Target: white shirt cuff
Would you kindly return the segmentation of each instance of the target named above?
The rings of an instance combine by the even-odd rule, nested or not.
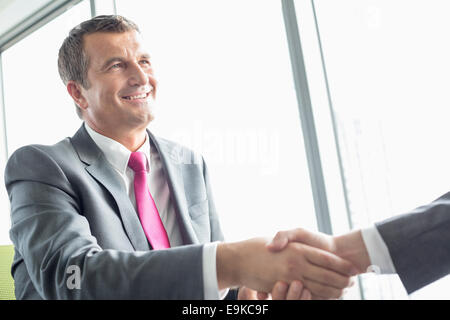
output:
[[[204,290],[204,300],[215,300],[224,299],[228,293],[230,289],[219,290],[218,285],[216,265],[216,254],[218,241],[212,243],[208,243],[203,246],[203,268]]]
[[[378,230],[375,226],[374,226],[361,230],[362,236],[368,252],[371,262],[370,271],[381,274],[388,274],[397,273],[394,266],[388,249]]]

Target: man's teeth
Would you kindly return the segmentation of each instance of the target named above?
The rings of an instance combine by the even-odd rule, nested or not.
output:
[[[129,96],[123,97],[126,99],[130,100],[139,99],[143,99],[147,97],[147,93],[145,93],[140,95],[134,96]]]

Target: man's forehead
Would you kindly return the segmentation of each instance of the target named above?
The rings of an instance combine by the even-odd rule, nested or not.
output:
[[[88,55],[92,58],[102,60],[106,60],[114,56],[126,56],[130,54],[137,56],[150,56],[148,52],[144,47],[144,43],[140,34],[133,30],[128,32],[119,33],[109,32],[98,32],[87,35],[85,35],[84,42],[84,47]]]

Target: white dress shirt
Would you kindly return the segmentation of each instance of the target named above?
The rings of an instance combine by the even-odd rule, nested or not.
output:
[[[176,218],[175,210],[173,204],[170,200],[170,192],[163,168],[159,153],[150,147],[148,134],[146,132],[146,138],[144,143],[137,151],[143,152],[148,160],[147,164],[150,169],[148,173],[148,181],[149,189],[154,200],[163,224],[167,233],[171,247],[183,245],[181,234]],[[130,200],[136,210],[136,203],[134,191],[134,171],[128,167],[128,163],[131,152],[125,146],[114,140],[98,133],[84,123],[86,129],[89,135],[104,154],[107,160],[111,165],[119,174],[123,182]],[[217,242],[204,244],[202,257],[204,288],[204,298],[208,300],[216,300],[220,298],[224,298],[229,290],[223,290],[219,292],[216,269],[216,256]]]
[[[365,243],[371,262],[371,270],[377,273],[386,274],[396,273],[396,271],[387,247],[378,230],[375,226],[373,226],[361,230],[364,243]]]

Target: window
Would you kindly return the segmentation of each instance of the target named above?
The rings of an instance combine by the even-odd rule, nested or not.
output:
[[[81,123],[75,112],[75,107],[59,76],[57,68],[57,59],[59,47],[71,28],[82,21],[90,18],[90,9],[88,1],[84,1],[74,7],[2,53],[3,80],[8,152],[10,156],[18,148],[25,145],[34,143],[45,144],[52,144],[68,136],[72,136]],[[0,243],[10,243],[9,236],[10,223],[8,214],[2,214],[0,219]],[[1,199],[2,212],[9,212],[9,201],[5,188],[2,188]],[[4,164],[2,164],[2,172],[4,172]]]
[[[158,135],[177,141],[203,154],[208,165],[216,204],[227,240],[237,240],[262,235],[273,236],[276,231],[301,226],[314,230],[317,228],[292,75],[280,2],[255,0],[237,1],[213,1],[207,0],[183,1],[129,1],[117,0],[117,13],[129,18],[138,24],[147,42],[159,82],[158,115],[149,128]]]
[[[445,13],[450,9],[449,1],[396,1],[348,0],[342,1],[323,0],[314,2],[332,105],[334,113],[352,222],[355,228],[367,226],[374,222],[409,211],[421,205],[428,203],[448,191],[450,152],[446,145],[450,131],[448,124],[449,115],[448,78],[450,67],[448,59],[450,51],[447,41],[450,23]],[[406,293],[397,276],[368,277],[363,283],[366,299],[386,299],[407,298]],[[411,299],[448,298],[447,288],[450,280],[445,278],[411,295]],[[312,73],[320,70],[313,65],[320,64],[320,52],[316,52],[315,58],[310,55],[307,65],[310,79],[314,82],[318,78]],[[307,8],[306,1],[296,0],[297,14],[312,17],[313,12]],[[317,46],[317,39],[302,35],[303,47]],[[314,110],[322,104],[326,93],[322,92],[313,96]]]
[[[84,1],[41,28],[3,53],[3,67],[8,145],[8,151],[11,155],[17,148],[31,143],[50,144],[57,142],[66,136],[72,136],[81,123],[75,112],[75,107],[59,76],[57,66],[57,60],[59,48],[71,28],[81,22],[90,18],[90,10],[88,1]]]

